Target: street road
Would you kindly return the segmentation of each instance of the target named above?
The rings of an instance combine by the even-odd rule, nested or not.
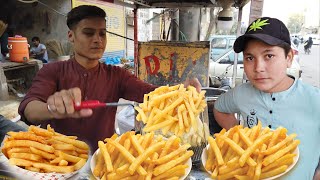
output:
[[[302,81],[306,82],[316,87],[320,88],[320,45],[313,45],[311,50],[311,54],[307,55],[304,52],[303,46],[301,44],[299,47],[300,63],[300,64],[302,71]]]

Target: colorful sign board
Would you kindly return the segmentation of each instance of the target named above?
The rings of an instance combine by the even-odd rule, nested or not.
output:
[[[189,77],[197,77],[203,87],[209,86],[208,85],[209,53],[210,49],[210,45],[208,41],[200,42],[165,42],[158,41],[154,42],[140,42],[139,45],[138,70],[137,74],[139,78],[143,80],[152,84],[159,85],[173,85],[177,84],[182,83]]]

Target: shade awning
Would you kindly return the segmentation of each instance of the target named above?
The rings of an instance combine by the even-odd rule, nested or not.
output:
[[[139,6],[139,7],[143,8],[144,5],[159,8],[167,8],[186,7],[212,7],[217,6],[217,1],[215,0],[174,0],[128,0],[132,2],[133,2]]]
[[[220,6],[221,2],[224,1],[231,1],[229,0],[126,0],[131,3],[126,3],[121,0],[101,0],[103,1],[110,2],[114,2],[113,3],[130,7],[143,8],[167,8],[196,7],[216,7]],[[237,7],[242,6],[243,6],[251,0],[237,0],[233,2],[235,2]]]
[[[216,7],[220,6],[221,2],[218,1],[231,1],[229,0],[127,0],[127,3],[122,0],[100,0],[102,1],[109,2],[129,7],[134,8],[175,8],[180,7],[178,8],[185,7]],[[249,2],[251,0],[236,0],[238,1],[233,1],[235,2],[237,7],[243,6]]]

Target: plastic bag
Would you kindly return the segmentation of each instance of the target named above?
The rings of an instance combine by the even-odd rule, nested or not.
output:
[[[134,110],[133,106],[128,106],[124,108],[116,115],[116,117],[119,129],[120,132],[118,133],[122,134],[133,129],[134,129],[135,114],[135,110]]]

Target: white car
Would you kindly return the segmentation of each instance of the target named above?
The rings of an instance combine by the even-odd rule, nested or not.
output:
[[[235,53],[233,49],[229,49],[229,50],[214,61],[211,58],[209,65],[209,83],[211,87],[219,87],[219,83],[217,79],[217,77],[223,78],[222,77],[232,78],[233,74],[233,70],[234,58]],[[298,57],[297,53],[295,53],[291,68],[287,68],[287,74],[299,79],[301,76],[302,71],[301,70],[299,63],[297,61]],[[239,53],[238,56],[237,74],[236,77],[236,85],[241,84],[243,81],[244,76],[243,61],[243,57],[242,53]]]

